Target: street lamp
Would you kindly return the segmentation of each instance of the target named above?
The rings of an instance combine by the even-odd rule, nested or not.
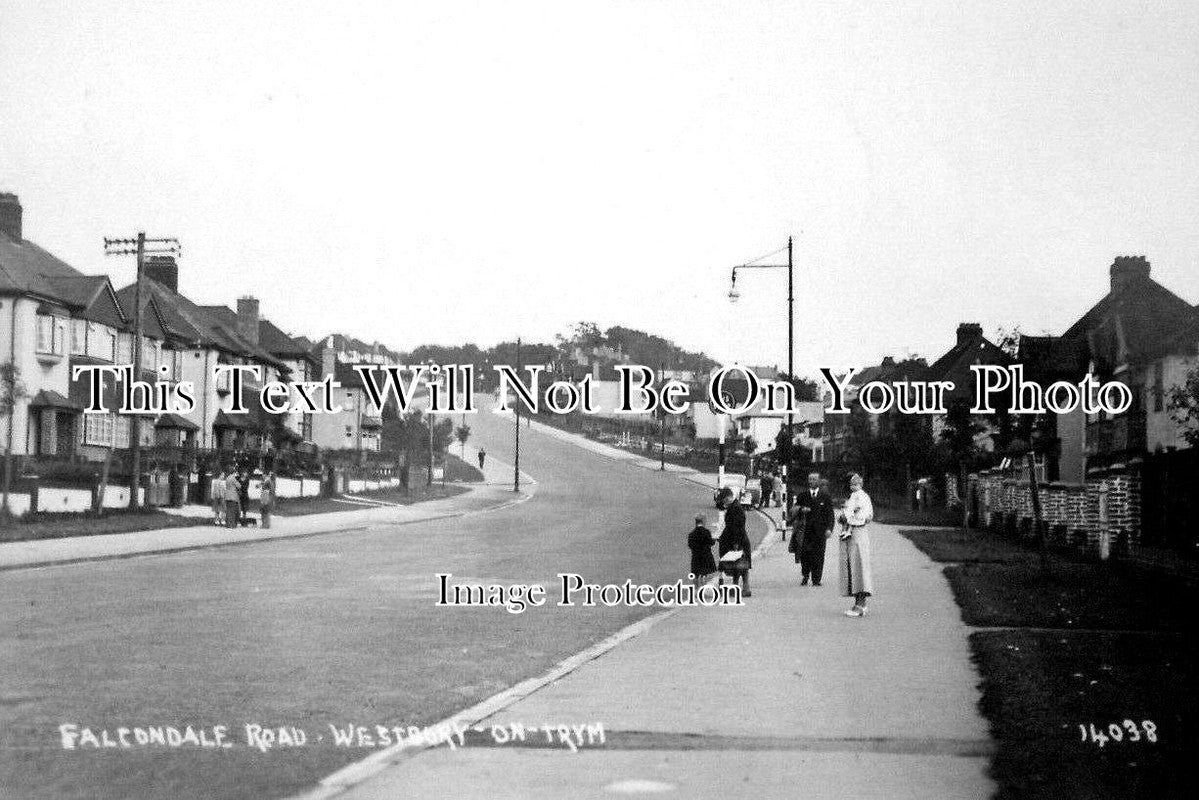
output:
[[[788,380],[794,380],[794,307],[793,284],[793,240],[789,236],[787,247],[787,264],[766,264],[750,263],[734,266],[732,270],[730,288],[728,295],[730,303],[736,303],[741,297],[736,285],[738,269],[786,269],[788,276],[788,289],[787,298],[788,320],[787,324],[788,338]],[[792,435],[793,425],[793,414],[789,407],[787,417],[787,435],[789,439]],[[790,511],[792,498],[788,487],[786,511]],[[788,465],[784,464],[784,484],[790,486],[787,482]]]

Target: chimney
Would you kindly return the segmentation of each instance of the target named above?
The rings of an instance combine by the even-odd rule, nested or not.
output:
[[[981,324],[977,323],[961,323],[957,328],[956,334],[957,342],[960,345],[982,337],[983,333]]]
[[[1111,293],[1122,291],[1137,281],[1143,279],[1148,279],[1150,274],[1150,264],[1146,256],[1117,256],[1110,268]]]
[[[887,356],[882,359],[881,366],[889,367],[895,366],[895,360],[893,356]]]
[[[16,194],[9,193],[0,193],[0,230],[15,242],[22,242],[22,207]]]
[[[179,291],[179,265],[175,263],[175,256],[146,256],[145,273],[147,278],[161,284],[174,292]]]
[[[329,337],[326,341],[324,348],[322,350],[322,375],[318,377],[323,380],[326,377],[334,374],[336,362],[336,352],[332,345],[332,337]]]
[[[259,338],[259,301],[251,296],[245,296],[237,299],[237,328],[240,335],[253,344],[257,345]]]

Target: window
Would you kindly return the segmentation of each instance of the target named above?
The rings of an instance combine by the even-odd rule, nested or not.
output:
[[[114,414],[115,420],[115,437],[114,446],[118,448],[128,448],[131,444],[131,421],[130,417],[126,415]]]
[[[72,329],[71,354],[74,355],[87,353],[87,332],[89,325],[85,320],[75,319],[72,322]]]
[[[1154,364],[1153,379],[1153,408],[1154,412],[1159,413],[1164,410],[1164,373],[1162,361],[1158,361]]]
[[[85,444],[107,446],[112,442],[115,414],[84,414],[84,438]]]
[[[114,360],[120,364],[131,364],[133,360],[133,340],[131,335],[126,333],[119,333],[117,336],[117,351]]]

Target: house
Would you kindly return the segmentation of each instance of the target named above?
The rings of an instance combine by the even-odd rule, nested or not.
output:
[[[272,450],[277,415],[268,414],[261,407],[258,396],[263,381],[290,381],[291,369],[284,361],[268,352],[245,334],[238,323],[197,304],[178,291],[179,269],[173,256],[152,256],[145,261],[142,293],[143,319],[156,319],[165,334],[165,346],[179,355],[179,380],[191,381],[195,389],[195,408],[189,413],[181,416],[197,426],[196,444],[201,448],[265,452]],[[219,379],[214,378],[214,368],[221,364],[254,365],[261,369],[262,379],[256,379],[247,374],[243,376],[242,403],[249,410],[244,414],[230,414],[232,380],[227,372]],[[136,284],[118,290],[117,296],[123,307],[133,308]]]
[[[977,365],[987,365],[1007,367],[1015,363],[1015,358],[985,337],[980,324],[963,322],[957,326],[955,344],[944,354],[930,365],[923,379],[929,381],[952,381],[955,388],[945,394],[946,407],[952,407],[956,402],[973,406],[976,388],[976,374],[970,367]],[[1000,433],[999,418],[995,415],[975,415],[974,421],[978,427],[974,440],[975,447],[981,452],[994,452],[996,448],[995,437]],[[940,441],[948,425],[947,414],[938,414],[931,417],[932,430],[935,441]],[[995,407],[1000,407],[997,401]]]
[[[287,369],[290,382],[294,384],[321,380],[317,373],[321,365],[320,359],[312,352],[314,344],[305,337],[291,337],[268,320],[260,317],[260,305],[257,299],[250,295],[237,299],[237,311],[225,306],[207,306],[201,307],[215,318],[222,320],[226,327],[236,329],[241,336],[281,361]],[[293,389],[293,406],[297,409],[281,416],[285,431],[291,434],[297,444],[313,443],[312,422],[314,414],[303,410]]]
[[[340,385],[332,399],[332,404],[341,408],[339,412],[315,414],[311,417],[312,441],[323,450],[349,450],[361,453],[381,450],[383,424],[381,412],[370,403],[358,372],[353,369],[353,365],[338,358],[336,336],[329,336],[319,347],[320,359],[320,379],[331,374]]]
[[[740,415],[718,415],[705,400],[692,403],[689,412],[697,440],[715,441],[720,436],[720,425],[722,421],[727,425],[726,436],[742,439],[752,438],[760,451],[773,449],[779,435],[787,421],[788,413],[784,410],[767,410],[766,398],[759,396]],[[812,451],[814,461],[823,458],[822,427],[825,419],[823,403],[818,401],[797,401],[791,415],[794,426],[794,442]],[[747,396],[749,388],[747,381],[732,373],[722,381],[721,389],[735,403],[741,403]],[[752,366],[746,368],[762,381],[780,381],[780,374],[775,367]],[[776,399],[779,409],[784,404],[781,392]],[[707,388],[706,384],[702,394],[706,398]]]
[[[72,366],[84,364],[127,364],[133,361],[134,343],[131,304],[121,299],[106,276],[87,276],[23,237],[23,209],[16,195],[0,192],[0,363],[14,363],[23,392],[6,421],[6,442],[17,455],[102,460],[111,448],[126,449],[131,443],[132,418],[115,413],[115,387],[109,386],[108,414],[82,414],[90,393],[85,381],[71,381]],[[143,327],[142,379],[157,380],[156,366],[166,364],[169,379],[177,379],[181,364],[179,353],[170,349],[156,315],[150,314]],[[169,420],[150,420],[139,426],[142,444],[154,443],[156,422],[173,423]]]
[[[1150,264],[1144,256],[1119,256],[1109,267],[1110,290],[1059,337],[1022,337],[1020,361],[1030,364],[1043,381],[1050,378],[1076,382],[1091,372],[1099,381],[1120,381],[1132,390],[1133,406],[1121,415],[1058,415],[1053,424],[1061,447],[1060,458],[1062,477],[1079,478],[1087,472],[1140,454],[1186,449],[1185,429],[1170,417],[1168,404],[1171,388],[1184,384],[1188,373],[1199,365],[1199,311],[1150,277]]]

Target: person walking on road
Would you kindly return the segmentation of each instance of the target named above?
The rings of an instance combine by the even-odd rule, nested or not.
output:
[[[712,548],[715,538],[711,532],[704,524],[704,516],[695,516],[695,525],[688,536],[688,545],[691,555],[690,571],[693,577],[693,585],[697,588],[706,581],[708,576],[716,571],[716,565],[712,552]]]
[[[808,488],[795,498],[794,517],[796,523],[791,543],[791,549],[801,569],[801,585],[821,586],[827,541],[834,527],[834,514],[830,493],[821,489],[819,473],[808,473]]]
[[[222,470],[215,473],[211,481],[210,488],[210,498],[212,505],[214,517],[214,524],[222,527],[225,523],[225,491],[226,485],[225,474]]]
[[[746,514],[731,488],[725,487],[720,494],[720,507],[725,510],[724,528],[718,541],[718,551],[721,557],[720,570],[731,578],[734,584],[741,583],[743,597],[752,597],[748,581],[749,571],[752,567],[751,546],[746,529]],[[739,552],[736,558],[725,558]]]
[[[225,523],[228,528],[237,528],[241,513],[241,503],[240,499],[241,485],[236,471],[230,471],[225,480]]]
[[[261,529],[270,529],[271,525],[271,516],[275,495],[275,476],[273,471],[268,471],[263,477],[261,487],[260,503],[261,517]]]
[[[855,597],[855,605],[844,613],[852,617],[864,617],[867,612],[867,600],[873,593],[870,541],[868,527],[873,518],[872,502],[863,488],[863,480],[859,474],[853,474],[850,479],[850,494],[840,516],[843,528],[840,534],[840,582],[843,595]]]
[[[480,448],[478,452],[477,457],[479,468],[481,470],[483,469],[486,457],[486,452],[484,448]]]

